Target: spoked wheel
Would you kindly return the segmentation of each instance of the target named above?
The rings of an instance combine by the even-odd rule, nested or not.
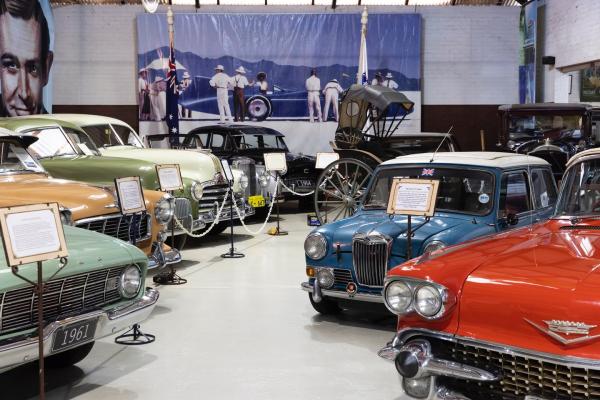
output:
[[[267,97],[259,95],[254,96],[246,100],[247,113],[251,119],[258,121],[262,121],[269,117],[271,113],[271,103]]]
[[[363,162],[355,159],[341,159],[328,165],[320,175],[317,181],[314,199],[315,203],[315,210],[319,221],[323,224],[345,218],[354,214],[358,206],[360,200],[365,191],[373,170],[370,166]]]

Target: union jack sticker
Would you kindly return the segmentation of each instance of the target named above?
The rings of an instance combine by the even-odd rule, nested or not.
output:
[[[435,171],[435,169],[431,168],[423,168],[422,171],[421,175],[424,176],[433,176]]]

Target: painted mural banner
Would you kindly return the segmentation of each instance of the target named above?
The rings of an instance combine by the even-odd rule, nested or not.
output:
[[[175,14],[175,66],[179,83],[180,132],[185,133],[196,126],[219,122],[271,123],[288,136],[290,132],[315,130],[306,124],[325,122],[319,130],[334,133],[337,119],[337,102],[341,95],[357,78],[361,29],[360,14],[329,14]],[[419,112],[410,117],[420,119],[421,87],[421,18],[419,14],[370,14],[367,39],[369,74],[369,83],[389,86],[404,93],[419,106]],[[141,121],[162,121],[165,117],[166,71],[168,67],[169,42],[166,16],[162,14],[140,14],[137,19],[138,49],[138,96],[140,107],[140,130],[157,131],[157,127]]]
[[[600,65],[596,65],[596,66],[582,70],[581,75],[581,88],[580,101],[585,102],[600,102]]]
[[[7,117],[36,114],[51,112],[52,104],[52,98],[51,69],[53,60],[54,34],[53,20],[49,0],[0,0],[0,117]]]

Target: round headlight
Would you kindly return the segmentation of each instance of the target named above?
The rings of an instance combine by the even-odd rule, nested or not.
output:
[[[198,201],[202,199],[203,193],[203,186],[198,182],[196,181],[192,184],[191,189],[191,194],[194,200]]]
[[[312,259],[317,260],[322,258],[326,255],[327,251],[327,241],[323,234],[317,232],[315,233],[311,233],[306,239],[304,245],[304,249],[307,256]]]
[[[430,285],[423,285],[418,288],[415,293],[415,304],[414,306],[417,313],[424,317],[429,318],[434,316],[439,313],[442,307],[442,298],[440,293],[437,289]]]
[[[244,190],[248,188],[249,182],[248,177],[244,174],[242,174],[239,179],[240,187]]]
[[[131,298],[135,297],[138,293],[142,284],[142,275],[140,270],[137,266],[133,265],[126,268],[122,273],[120,277],[118,289],[121,296],[127,298]]]
[[[168,224],[171,220],[174,214],[174,203],[173,198],[169,195],[165,195],[156,203],[155,208],[155,218],[159,224]]]
[[[432,253],[436,251],[444,249],[446,246],[446,244],[440,241],[435,240],[430,242],[424,247],[423,254]]]
[[[331,269],[325,268],[321,268],[317,270],[316,278],[318,281],[320,286],[327,289],[328,288],[332,287],[334,283],[334,275]]]
[[[412,291],[407,284],[401,281],[393,281],[386,286],[384,298],[385,304],[390,311],[396,314],[402,314],[406,313],[412,303],[413,297]]]

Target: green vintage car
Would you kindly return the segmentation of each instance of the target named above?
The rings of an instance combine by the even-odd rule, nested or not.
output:
[[[65,121],[39,116],[34,117],[21,117],[0,119],[0,126],[21,133],[38,137],[38,141],[28,149],[40,160],[43,166],[52,176],[100,185],[113,185],[114,178],[126,176],[140,176],[144,188],[155,190],[160,189],[154,163],[179,163],[182,158],[179,152],[161,160],[151,161],[130,158],[101,156],[100,152],[86,133],[75,125]],[[220,163],[217,159],[206,164],[204,175],[183,176],[184,189],[173,194],[176,199],[175,217],[190,231],[199,231],[216,219],[217,203],[222,203],[227,189]],[[242,200],[239,205],[246,215],[252,215],[255,211]],[[224,207],[219,219],[224,221],[230,218],[228,207]],[[176,235],[183,234],[183,230],[176,230]]]
[[[48,366],[62,367],[74,364],[86,357],[96,340],[116,333],[146,319],[152,311],[159,296],[156,290],[144,287],[148,260],[146,255],[136,247],[114,238],[94,232],[64,225],[65,236],[68,252],[67,265],[45,286],[44,299],[44,354]],[[0,258],[0,373],[7,370],[38,359],[37,312],[33,286],[13,275],[4,257]],[[37,264],[26,264],[19,267],[19,273],[32,281],[37,279]],[[58,260],[43,262],[43,275],[46,280],[59,268]]]

